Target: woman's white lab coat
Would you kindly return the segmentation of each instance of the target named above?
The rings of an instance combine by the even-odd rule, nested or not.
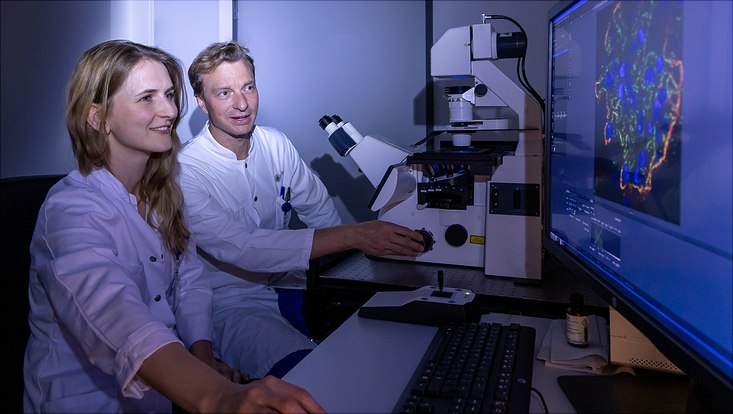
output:
[[[26,350],[24,365],[25,388],[24,410],[35,412],[116,412],[171,411],[171,403],[144,383],[136,374],[143,361],[156,350],[170,342],[182,342],[187,348],[197,340],[212,340],[211,304],[212,296],[208,280],[202,277],[202,268],[192,241],[181,256],[176,277],[176,257],[165,248],[157,232],[146,223],[136,210],[137,201],[111,173],[103,168],[85,176],[75,170],[51,189],[40,211],[31,244],[31,263],[29,292],[31,308],[29,318],[31,334]]]

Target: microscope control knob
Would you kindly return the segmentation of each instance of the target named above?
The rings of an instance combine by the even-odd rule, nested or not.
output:
[[[464,226],[457,224],[453,224],[446,229],[445,234],[445,238],[448,244],[455,247],[459,247],[465,244],[468,238],[468,233]]]
[[[414,230],[419,233],[423,236],[423,252],[427,252],[431,250],[434,244],[434,240],[433,236],[431,232],[423,228],[423,229]]]
[[[475,86],[474,92],[476,96],[481,97],[485,96],[488,92],[488,87],[484,84],[479,84]]]

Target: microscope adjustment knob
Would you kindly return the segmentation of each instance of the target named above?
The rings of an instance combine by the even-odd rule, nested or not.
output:
[[[479,84],[475,86],[474,93],[476,96],[481,97],[485,96],[488,92],[488,87],[484,84]]]
[[[423,228],[423,229],[414,230],[419,233],[423,236],[423,252],[427,252],[431,250],[434,244],[434,240],[433,236],[431,232]]]
[[[445,234],[445,238],[448,244],[455,247],[459,247],[465,244],[468,238],[468,233],[464,226],[457,224],[453,224],[446,229]]]

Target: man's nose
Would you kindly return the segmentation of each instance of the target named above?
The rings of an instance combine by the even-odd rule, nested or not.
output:
[[[235,108],[242,111],[246,110],[249,106],[249,103],[245,94],[241,93],[237,94],[235,94],[234,109]]]

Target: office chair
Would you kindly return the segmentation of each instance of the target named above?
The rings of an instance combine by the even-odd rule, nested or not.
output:
[[[6,311],[5,315],[9,320],[4,327],[6,334],[0,343],[5,362],[2,372],[7,378],[3,381],[4,405],[11,412],[23,412],[22,395],[24,389],[23,376],[23,363],[25,347],[30,333],[28,322],[29,305],[28,292],[30,257],[30,243],[38,212],[50,187],[60,180],[65,175],[41,175],[7,178],[0,180],[0,237],[2,245],[0,252],[0,267],[3,278],[3,289],[7,299],[5,303]]]

